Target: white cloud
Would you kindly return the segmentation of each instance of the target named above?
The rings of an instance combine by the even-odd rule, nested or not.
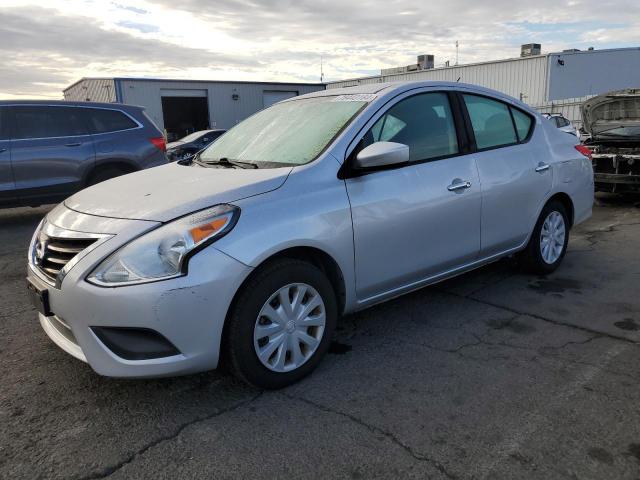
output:
[[[436,65],[455,58],[455,41],[460,40],[460,63],[518,56],[520,42],[537,41],[548,51],[572,47],[634,45],[640,44],[640,2],[628,0],[520,0],[421,2],[410,0],[220,0],[213,2],[202,0],[120,0],[114,1],[84,0],[48,1],[46,10],[35,1],[0,0],[0,51],[3,61],[0,71],[0,97],[41,95],[60,97],[62,88],[82,76],[142,76],[252,80],[315,81],[319,80],[320,56],[324,58],[325,79],[346,78],[376,72],[381,68],[412,63],[418,53],[436,54]]]

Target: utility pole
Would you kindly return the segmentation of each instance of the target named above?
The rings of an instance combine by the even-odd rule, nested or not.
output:
[[[455,65],[458,65],[459,55],[459,43],[457,39],[455,43],[456,51],[456,60]]]
[[[324,78],[323,69],[323,58],[321,55],[320,61],[321,59],[320,72],[320,83],[322,83]]]

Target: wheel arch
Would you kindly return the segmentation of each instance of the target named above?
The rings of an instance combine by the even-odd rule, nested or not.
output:
[[[541,203],[525,240],[516,250],[519,251],[526,248],[530,241],[536,225],[545,206],[552,201],[559,201],[565,208],[569,217],[569,228],[573,227],[575,216],[574,202],[569,194],[563,191],[555,191],[546,200]]]
[[[91,178],[95,175],[101,171],[111,168],[116,168],[126,173],[131,173],[139,170],[139,167],[134,163],[125,159],[116,158],[112,159],[106,159],[96,164],[89,169],[85,175],[83,183],[88,186]]]
[[[343,313],[346,302],[346,285],[343,273],[337,261],[329,254],[320,248],[308,246],[295,246],[282,249],[270,255],[261,261],[243,281],[233,298],[231,305],[233,305],[239,293],[249,280],[261,270],[267,264],[275,260],[283,258],[290,258],[305,261],[317,267],[326,275],[334,289],[338,306],[339,314]]]
[[[567,193],[563,192],[557,192],[548,199],[545,205],[552,201],[558,201],[564,206],[567,213],[569,217],[569,225],[570,229],[573,225],[575,216],[575,209],[573,201]]]
[[[221,345],[225,344],[227,335],[228,321],[229,317],[232,313],[240,293],[250,280],[261,271],[263,267],[274,261],[279,259],[290,258],[305,261],[310,263],[317,267],[326,274],[334,290],[338,307],[338,315],[340,315],[345,311],[346,297],[346,287],[344,277],[340,267],[333,257],[323,250],[316,247],[304,246],[296,246],[283,249],[277,252],[272,254],[260,262],[242,282],[236,291],[228,307],[222,332],[221,339]],[[223,362],[225,361],[222,357],[219,361]]]

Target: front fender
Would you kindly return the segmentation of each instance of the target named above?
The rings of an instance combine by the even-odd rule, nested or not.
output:
[[[234,203],[242,209],[240,217],[232,232],[215,243],[215,247],[230,256],[251,267],[257,267],[271,257],[287,249],[298,247],[311,247],[322,251],[332,258],[341,270],[344,278],[346,294],[345,305],[347,310],[355,303],[354,288],[355,284],[353,234],[349,201],[344,183],[335,177],[335,163],[332,175],[322,175],[317,168],[293,172],[285,184],[278,190],[248,198]],[[316,170],[312,175],[310,170]]]

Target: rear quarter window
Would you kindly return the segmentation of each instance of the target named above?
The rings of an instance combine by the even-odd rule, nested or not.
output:
[[[511,107],[511,110],[515,124],[517,133],[518,135],[519,141],[524,141],[528,137],[531,130],[533,124],[533,120],[531,116],[516,108]]]
[[[138,127],[138,124],[123,112],[117,110],[103,109],[96,109],[88,108],[87,111],[89,129],[91,133],[105,133],[133,129]]]

